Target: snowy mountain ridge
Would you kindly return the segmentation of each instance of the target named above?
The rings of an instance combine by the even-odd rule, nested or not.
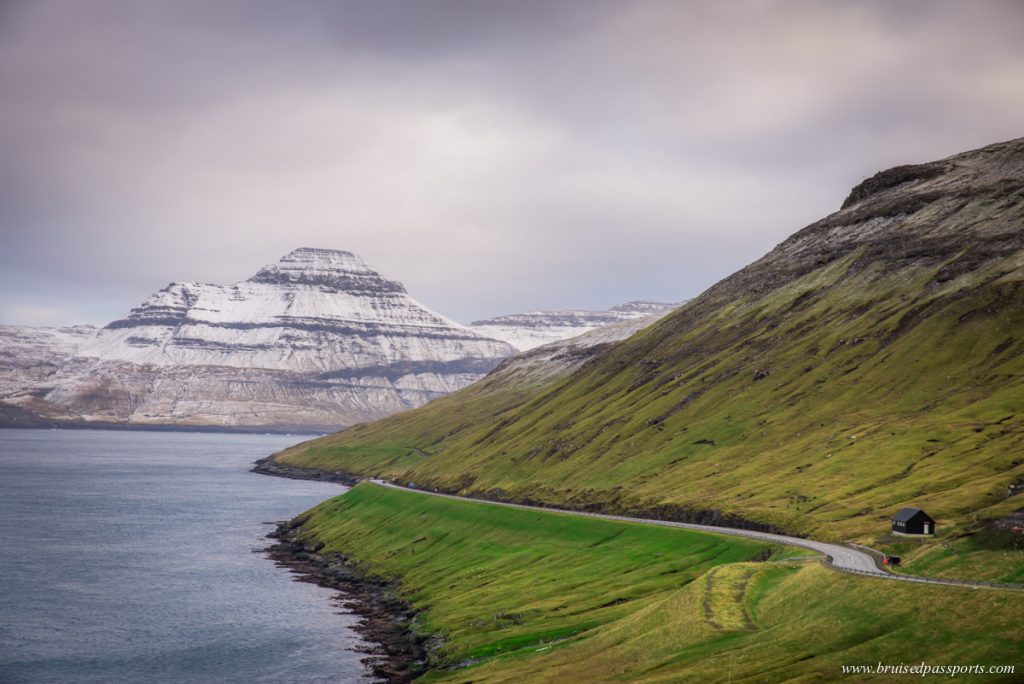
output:
[[[401,282],[386,279],[351,252],[301,247],[235,285],[171,283],[120,319],[100,329],[0,328],[0,423],[99,424],[145,426],[202,426],[287,429],[332,429],[411,408],[472,383],[516,350],[506,343],[490,339],[431,310],[409,296]]]
[[[358,257],[347,252],[302,247],[247,280],[228,286],[194,283],[173,283],[149,298],[124,318],[110,323],[79,350],[83,356],[156,365],[218,365],[243,368],[257,367],[308,372],[321,372],[403,363],[505,358],[512,350],[431,310],[409,296],[401,283],[383,278]]]
[[[682,304],[644,301],[633,301],[602,311],[594,311],[575,309],[542,311],[534,311],[500,316],[471,323],[470,328],[485,336],[505,341],[522,352],[557,341],[573,338],[601,327],[621,322],[663,315]]]

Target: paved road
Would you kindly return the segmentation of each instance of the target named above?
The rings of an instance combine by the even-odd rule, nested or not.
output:
[[[778,544],[808,549],[826,556],[828,565],[834,569],[863,576],[911,582],[963,586],[976,588],[1021,589],[1023,585],[996,584],[892,574],[880,568],[873,555],[864,550],[850,546],[743,529],[601,514],[490,501],[409,488],[381,480],[368,480],[377,485],[410,492],[483,504],[591,517],[617,521],[674,527],[717,534],[737,536]]]

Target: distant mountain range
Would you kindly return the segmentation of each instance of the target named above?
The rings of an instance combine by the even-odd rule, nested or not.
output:
[[[232,427],[290,430],[324,430],[379,417],[421,404],[474,382],[514,351],[508,344],[485,337],[429,309],[410,297],[401,283],[384,278],[353,253],[306,248],[296,250],[244,281],[228,286],[193,283],[172,283],[123,317],[100,329],[31,330],[12,328],[1,329],[3,408],[7,424],[124,424],[133,426]]]
[[[641,301],[634,301],[603,311],[571,310],[537,311],[506,315],[471,323],[469,327],[485,336],[505,341],[522,352],[554,341],[572,338],[600,327],[624,321],[635,320],[666,313],[680,305],[675,304]]]
[[[517,349],[480,328],[464,326],[433,311],[411,298],[402,283],[384,278],[353,253],[302,247],[233,286],[172,282],[123,317],[103,327],[35,328],[0,326],[0,426],[107,426],[242,429],[289,431],[326,431],[378,418],[420,405],[475,382]],[[502,329],[511,339],[561,339],[604,323],[644,315],[646,305],[625,305],[611,314],[576,312],[537,312],[524,315],[521,328],[508,322]]]

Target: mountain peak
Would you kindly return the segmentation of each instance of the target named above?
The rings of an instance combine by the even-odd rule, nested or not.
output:
[[[846,210],[867,200],[884,201],[886,196],[932,193],[933,198],[942,192],[961,196],[978,191],[991,192],[994,185],[996,190],[1011,188],[1016,190],[1024,165],[1024,137],[957,154],[941,160],[918,164],[901,165],[881,171],[864,180],[853,188],[841,206],[841,210]]]
[[[0,363],[8,344],[27,352],[31,361],[0,369],[0,409],[14,390],[24,396],[25,405],[13,420],[61,421],[71,423],[243,427],[335,427],[379,418],[426,402],[479,379],[514,351],[510,345],[485,337],[434,312],[408,296],[400,283],[387,280],[353,253],[335,250],[303,248],[290,252],[248,280],[227,284],[172,282],[102,330],[13,334],[0,330]],[[6,412],[0,410],[0,425],[9,424]]]
[[[354,253],[349,251],[325,248],[307,247],[300,247],[293,250],[284,256],[280,261],[293,260],[310,260],[317,259],[338,260],[355,261],[360,263],[364,263],[360,257]]]
[[[326,291],[357,293],[406,293],[405,288],[400,282],[389,280],[373,269],[359,256],[351,252],[331,249],[300,247],[283,256],[277,263],[266,266],[258,271],[249,281],[269,284],[316,287]]]

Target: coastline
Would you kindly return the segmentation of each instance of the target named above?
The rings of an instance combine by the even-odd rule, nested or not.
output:
[[[290,479],[322,481],[339,483],[351,487],[367,478],[353,474],[337,471],[325,471],[317,469],[289,465],[281,463],[275,459],[275,455],[271,454],[254,462],[254,466],[249,471],[263,475],[279,477]]]
[[[354,631],[378,648],[364,651],[363,664],[377,677],[391,683],[402,684],[413,681],[426,670],[426,659],[435,639],[418,633],[412,627],[416,612],[396,594],[394,583],[384,578],[364,573],[343,555],[338,553],[321,554],[322,542],[311,544],[301,538],[302,526],[307,519],[301,515],[291,520],[280,522],[275,530],[266,536],[276,542],[263,551],[280,566],[288,568],[297,580],[336,590],[344,606],[361,618]]]
[[[344,558],[324,558],[315,554],[324,547],[323,542],[340,545],[336,548],[349,551],[359,558],[367,559],[370,564],[361,567],[389,567],[388,576],[398,576],[414,567],[421,579],[426,575],[436,575],[434,585],[417,586],[418,601],[423,600],[424,615],[433,625],[439,609],[438,599],[443,596],[442,603],[460,606],[464,612],[468,607],[481,616],[470,625],[439,622],[435,625],[449,645],[444,651],[450,654],[440,661],[435,660],[437,653],[431,639],[418,636],[423,648],[420,664],[422,674],[460,669],[481,662],[477,650],[466,649],[467,635],[488,627],[494,631],[494,644],[507,647],[509,636],[504,630],[523,624],[514,621],[530,616],[530,611],[518,603],[504,610],[497,610],[492,603],[473,603],[473,586],[461,593],[450,591],[460,583],[450,584],[453,576],[450,566],[452,557],[462,557],[461,552],[474,559],[474,567],[493,567],[497,576],[502,576],[501,553],[488,556],[478,548],[461,546],[457,541],[455,547],[427,544],[421,548],[423,555],[378,566],[378,559],[392,557],[395,548],[410,549],[420,542],[427,540],[428,536],[416,537],[421,534],[419,527],[433,528],[443,525],[455,525],[443,531],[441,538],[462,540],[476,538],[481,524],[480,516],[491,521],[502,520],[499,524],[486,529],[502,528],[508,536],[507,523],[509,515],[524,515],[515,509],[494,512],[494,507],[484,507],[469,517],[473,520],[468,523],[461,517],[449,511],[444,513],[444,499],[436,499],[438,504],[427,503],[433,497],[426,497],[427,502],[410,505],[409,496],[434,493],[420,489],[419,493],[402,493],[402,487],[394,488],[394,494],[388,494],[388,487],[383,487],[377,492],[374,487],[355,487],[347,501],[353,507],[350,511],[344,502],[317,508],[289,523],[286,539],[300,543],[305,537],[305,545],[293,550],[312,555],[313,573],[330,575],[330,562]],[[893,622],[890,612],[879,612],[878,619],[887,618],[895,631],[906,619],[922,606],[944,601],[951,605],[958,605],[959,598],[954,594],[918,595],[929,589],[905,589],[905,582],[874,583],[870,586],[845,585],[855,595],[861,595],[863,602],[872,596],[888,595],[894,604],[904,605],[904,615]],[[799,579],[786,585],[779,595],[793,599],[806,598],[804,584],[811,583],[818,593],[825,592],[845,581],[813,572],[816,562],[800,569]],[[517,543],[531,545],[536,543],[539,530],[545,526],[538,524],[541,512],[527,514],[527,519],[514,527],[520,532],[520,538],[514,538]],[[853,618],[848,616],[835,627],[835,637],[843,640],[854,639],[859,628]],[[415,631],[419,621],[415,621],[415,613],[409,612],[402,623],[401,616],[391,612],[392,626],[405,627],[411,632]],[[409,681],[416,677],[400,667],[395,671],[374,671],[390,681]],[[988,603],[1001,615],[1010,615],[1012,606],[996,598],[982,598],[981,601]],[[941,622],[933,629],[944,637],[964,628],[959,624]],[[842,613],[843,599],[837,597],[836,604],[818,613],[822,619],[837,612]],[[985,627],[979,623],[971,623],[975,631],[970,638],[982,645]],[[626,658],[632,661],[644,653],[643,648],[624,647]],[[489,648],[484,650],[488,661],[504,648]],[[489,547],[509,548],[500,535]],[[293,477],[309,476],[305,469],[295,468],[290,471]],[[314,538],[306,531],[312,524],[323,533]],[[594,537],[597,542],[609,539],[606,529]],[[608,573],[596,579],[603,592]],[[546,643],[543,639],[531,644],[530,649],[539,645],[543,651]],[[381,642],[380,636],[370,631],[368,638]],[[562,547],[555,543],[553,553],[556,557]],[[676,569],[669,573],[658,572],[656,579],[680,570]],[[470,645],[479,647],[475,636],[469,640]],[[711,592],[712,575],[708,574],[708,592]],[[685,631],[678,635],[682,641],[686,641]],[[596,567],[596,562],[587,562],[586,567]],[[435,517],[420,518],[432,511]],[[583,551],[588,553],[593,544],[588,544]],[[516,672],[515,666],[509,666],[509,672]],[[764,559],[757,557],[745,559],[751,561]],[[608,604],[600,604],[599,609],[607,608]],[[556,524],[557,529],[563,529],[564,525]],[[570,566],[573,561],[562,559]],[[492,664],[496,664],[503,658],[497,658]],[[672,548],[677,549],[677,544],[673,541]],[[432,570],[424,573],[423,567]],[[634,556],[626,561],[631,564]],[[556,541],[564,541],[556,535]],[[663,549],[655,545],[654,550]],[[792,605],[800,604],[798,599]]]
[[[264,550],[267,556],[283,567],[287,567],[297,580],[309,582],[338,591],[344,606],[360,617],[360,623],[353,629],[367,641],[379,647],[362,660],[377,678],[399,684],[412,681],[426,670],[426,658],[432,642],[438,639],[417,633],[412,627],[415,611],[395,593],[394,583],[384,578],[366,574],[340,553],[321,554],[322,543],[301,540],[302,526],[307,519],[301,514],[291,520],[278,523],[277,528],[266,536],[276,542]],[[353,486],[363,479],[350,474],[329,472],[280,464],[272,455],[256,461],[251,473],[292,479],[326,481]]]
[[[291,571],[298,580],[337,590],[344,606],[362,618],[354,630],[366,640],[378,646],[380,650],[369,652],[363,662],[375,675],[388,682],[403,684],[414,680],[428,670],[429,654],[439,646],[442,636],[418,633],[413,627],[415,612],[408,603],[397,595],[395,583],[384,578],[366,574],[341,553],[322,554],[323,542],[302,540],[302,527],[308,519],[304,513],[289,521],[279,522],[277,528],[267,536],[276,542],[264,551],[272,560]],[[293,479],[333,482],[352,487],[368,478],[345,472],[320,470],[281,463],[272,454],[254,462],[251,472],[263,475]],[[749,520],[741,522],[754,526]],[[485,501],[483,497],[470,497]]]

